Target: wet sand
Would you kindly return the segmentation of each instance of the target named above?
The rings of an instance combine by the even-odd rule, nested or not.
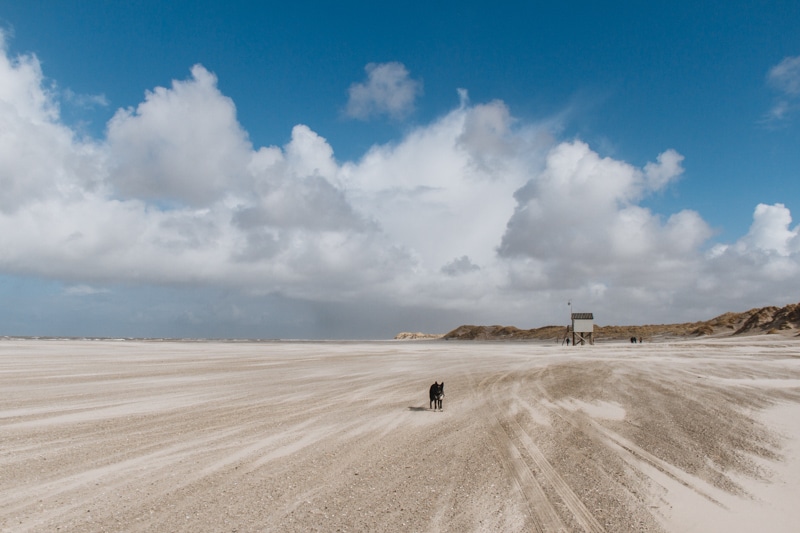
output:
[[[0,340],[0,531],[183,531],[187,532],[326,531],[550,531],[795,532],[800,521],[800,362],[799,340],[772,335],[635,345],[625,343],[570,347],[544,344],[418,341],[332,343],[296,342],[271,343],[39,340]],[[434,380],[445,381],[444,411],[430,411],[426,390]]]

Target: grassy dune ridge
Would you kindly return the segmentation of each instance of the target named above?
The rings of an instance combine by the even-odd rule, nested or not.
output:
[[[772,334],[798,335],[800,328],[800,304],[790,304],[781,308],[774,306],[756,308],[743,312],[727,312],[710,320],[675,324],[618,326],[595,326],[595,335],[598,340],[623,340],[634,336],[650,341],[661,339],[689,337],[743,335]],[[446,340],[552,340],[563,339],[567,331],[566,326],[547,326],[525,330],[512,326],[488,326],[462,325],[440,337]]]

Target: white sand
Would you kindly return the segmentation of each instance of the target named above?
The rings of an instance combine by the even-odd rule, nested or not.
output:
[[[524,343],[414,342],[338,343],[237,343],[21,340],[0,340],[0,531],[554,531],[797,532],[800,520],[800,341],[776,336],[757,337],[639,345],[625,343],[572,347]],[[434,380],[445,381],[444,412],[428,410],[427,388]]]

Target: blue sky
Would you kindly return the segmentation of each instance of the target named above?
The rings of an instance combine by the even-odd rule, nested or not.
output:
[[[793,216],[800,208],[800,6],[796,2],[640,3],[603,7],[590,2],[481,4],[443,2],[390,6],[356,2],[255,5],[207,2],[0,2],[0,118],[5,134],[0,134],[0,295],[8,304],[0,313],[0,334],[206,337],[384,338],[402,330],[446,331],[463,323],[502,323],[527,327],[566,322],[566,300],[607,324],[702,320],[726,311],[797,302],[800,240]]]

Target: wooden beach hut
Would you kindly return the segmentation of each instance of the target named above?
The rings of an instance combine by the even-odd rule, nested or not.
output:
[[[593,313],[571,313],[571,321],[572,341],[573,347],[579,343],[582,345],[588,342],[592,345],[594,344],[593,327]]]

